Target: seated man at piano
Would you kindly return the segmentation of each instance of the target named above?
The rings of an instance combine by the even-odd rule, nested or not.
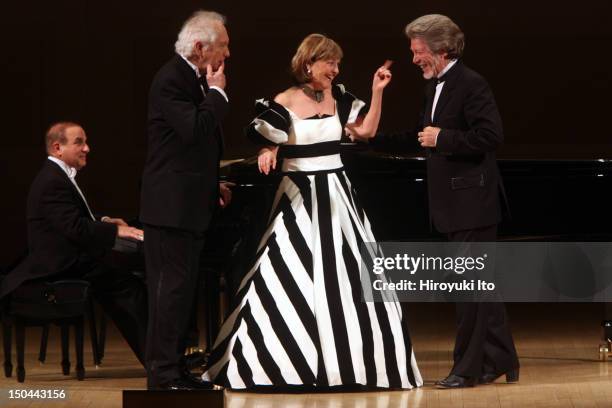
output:
[[[144,284],[135,276],[112,266],[104,258],[115,245],[117,240],[143,241],[143,231],[130,226],[120,218],[95,217],[75,178],[78,171],[84,168],[89,150],[86,133],[80,125],[70,122],[60,122],[52,125],[46,133],[45,142],[48,156],[31,185],[27,201],[28,256],[0,282],[0,299],[4,298],[25,282],[68,279],[82,279],[90,282],[94,298],[101,304],[104,310],[112,319],[140,361],[144,362],[145,339],[147,323],[147,299]]]

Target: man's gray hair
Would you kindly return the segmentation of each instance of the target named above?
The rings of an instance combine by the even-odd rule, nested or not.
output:
[[[419,17],[407,25],[405,29],[406,36],[411,39],[418,38],[423,40],[428,46],[433,53],[447,52],[448,59],[455,59],[462,56],[465,44],[465,40],[464,35],[460,28],[449,17],[438,14],[431,14]]]
[[[216,39],[218,34],[217,24],[225,25],[226,21],[226,17],[216,12],[211,11],[199,10],[193,14],[183,25],[181,30],[178,35],[178,38],[175,44],[175,51],[186,58],[191,57],[195,43],[199,41],[206,45],[213,43]]]

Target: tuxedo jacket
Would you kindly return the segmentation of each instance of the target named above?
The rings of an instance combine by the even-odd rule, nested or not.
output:
[[[176,55],[157,72],[152,83],[149,96],[148,119],[148,151],[142,181],[140,219],[145,224],[196,231],[205,231],[218,201],[219,194],[218,183],[219,163],[223,149],[223,136],[220,122],[228,112],[228,103],[221,93],[213,89],[209,90],[205,97],[195,72],[180,55]]]
[[[464,65],[460,60],[444,76],[445,81],[432,119],[432,108],[437,81],[431,81],[426,85],[424,106],[418,123],[415,129],[396,133],[379,134],[373,139],[374,145],[403,147],[417,143],[417,133],[427,126],[433,126],[441,128],[435,148],[427,148],[427,170],[429,205],[430,216],[437,230],[443,233],[472,229],[497,224],[501,219],[501,211],[499,197],[501,183],[495,152],[503,141],[502,123],[492,91],[483,77]]]
[[[77,274],[80,266],[89,265],[100,258],[114,246],[118,226],[113,224],[92,220],[86,205],[74,185],[59,165],[46,159],[44,164],[32,183],[27,200],[27,219],[28,255],[20,264],[5,277],[0,288],[0,298],[11,292],[25,281],[59,274],[76,269]]]

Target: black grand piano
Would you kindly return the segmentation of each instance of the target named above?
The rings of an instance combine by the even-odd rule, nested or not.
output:
[[[602,158],[593,160],[537,160],[503,159],[498,160],[505,187],[507,202],[504,206],[504,217],[499,230],[499,239],[503,241],[557,241],[578,242],[593,241],[612,242],[612,197],[612,160]],[[346,144],[342,157],[346,170],[370,219],[374,233],[378,241],[432,241],[445,239],[430,226],[427,203],[425,158],[412,154],[402,154],[368,150],[362,146]],[[226,293],[234,293],[244,272],[251,262],[267,220],[280,174],[265,176],[258,173],[256,156],[224,167],[222,177],[235,183],[233,204],[222,213],[213,229],[215,237],[224,236],[222,240],[216,239],[208,248],[205,259],[215,264],[214,269],[225,276]],[[612,308],[607,304],[603,322],[605,343],[600,346],[600,358],[612,357]],[[214,335],[218,321],[213,317],[209,323],[209,329]],[[218,289],[213,285],[208,285],[214,294]]]
[[[499,230],[500,240],[607,241],[612,238],[612,216],[606,216],[612,209],[612,160],[606,159],[586,160],[539,160],[499,159],[498,162],[504,182],[507,198],[507,206],[502,201],[505,215]],[[434,240],[442,238],[430,226],[427,204],[425,157],[348,148],[342,157],[346,170],[371,221],[375,235],[379,241],[403,241]],[[280,175],[265,176],[258,173],[256,158],[251,158],[225,167],[224,177],[236,183],[234,207],[225,217],[234,217],[240,213],[242,218],[249,217],[250,230],[256,233],[257,223],[266,221],[267,208],[271,203]]]

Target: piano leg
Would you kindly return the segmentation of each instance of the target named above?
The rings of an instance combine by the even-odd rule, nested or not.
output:
[[[612,357],[612,303],[605,303],[604,318],[602,322],[603,332],[603,337],[604,343],[601,343],[599,347],[599,355],[601,361],[608,361],[608,359]]]

